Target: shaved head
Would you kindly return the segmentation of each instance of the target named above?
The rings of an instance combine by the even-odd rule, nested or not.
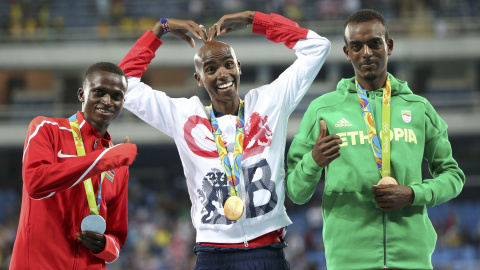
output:
[[[232,47],[228,44],[223,42],[217,41],[208,42],[198,50],[194,57],[194,63],[196,71],[197,72],[201,71],[205,62],[209,58],[216,57],[227,52],[233,57],[236,63],[237,59],[235,53]]]

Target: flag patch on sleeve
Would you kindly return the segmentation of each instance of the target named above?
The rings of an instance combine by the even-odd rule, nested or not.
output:
[[[112,170],[110,170],[105,173],[105,177],[113,183],[115,172]]]

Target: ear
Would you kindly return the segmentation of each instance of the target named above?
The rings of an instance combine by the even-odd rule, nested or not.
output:
[[[347,46],[345,44],[343,47],[344,54],[346,55],[348,61],[351,61],[351,59],[349,55],[349,51]]]
[[[203,87],[204,86],[202,80],[201,81],[201,77],[196,71],[194,74],[195,81],[196,80],[199,87]]]
[[[77,96],[80,102],[81,101],[83,103],[85,101],[84,92],[83,88],[79,88],[77,92]]]
[[[389,38],[387,41],[388,55],[391,55],[393,50],[393,39]]]
[[[237,65],[239,70],[239,75],[243,74],[242,73],[241,69],[241,65],[240,61],[237,61]]]

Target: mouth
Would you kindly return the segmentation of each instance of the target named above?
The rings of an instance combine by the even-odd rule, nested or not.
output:
[[[99,108],[95,109],[102,114],[108,116],[110,116],[114,114],[114,112],[110,110],[106,109]]]
[[[228,82],[217,86],[217,88],[220,92],[224,93],[229,92],[233,90],[233,84],[234,86],[233,82]]]
[[[373,68],[373,66],[377,63],[373,62],[362,62],[361,65],[361,67],[369,69],[369,68]]]

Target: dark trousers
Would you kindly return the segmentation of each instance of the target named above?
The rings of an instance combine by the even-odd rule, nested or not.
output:
[[[197,257],[195,266],[192,270],[289,270],[290,268],[289,264],[285,258],[283,248],[287,246],[286,242],[279,242],[273,244],[251,248],[228,248],[197,245],[194,248],[194,252]]]

